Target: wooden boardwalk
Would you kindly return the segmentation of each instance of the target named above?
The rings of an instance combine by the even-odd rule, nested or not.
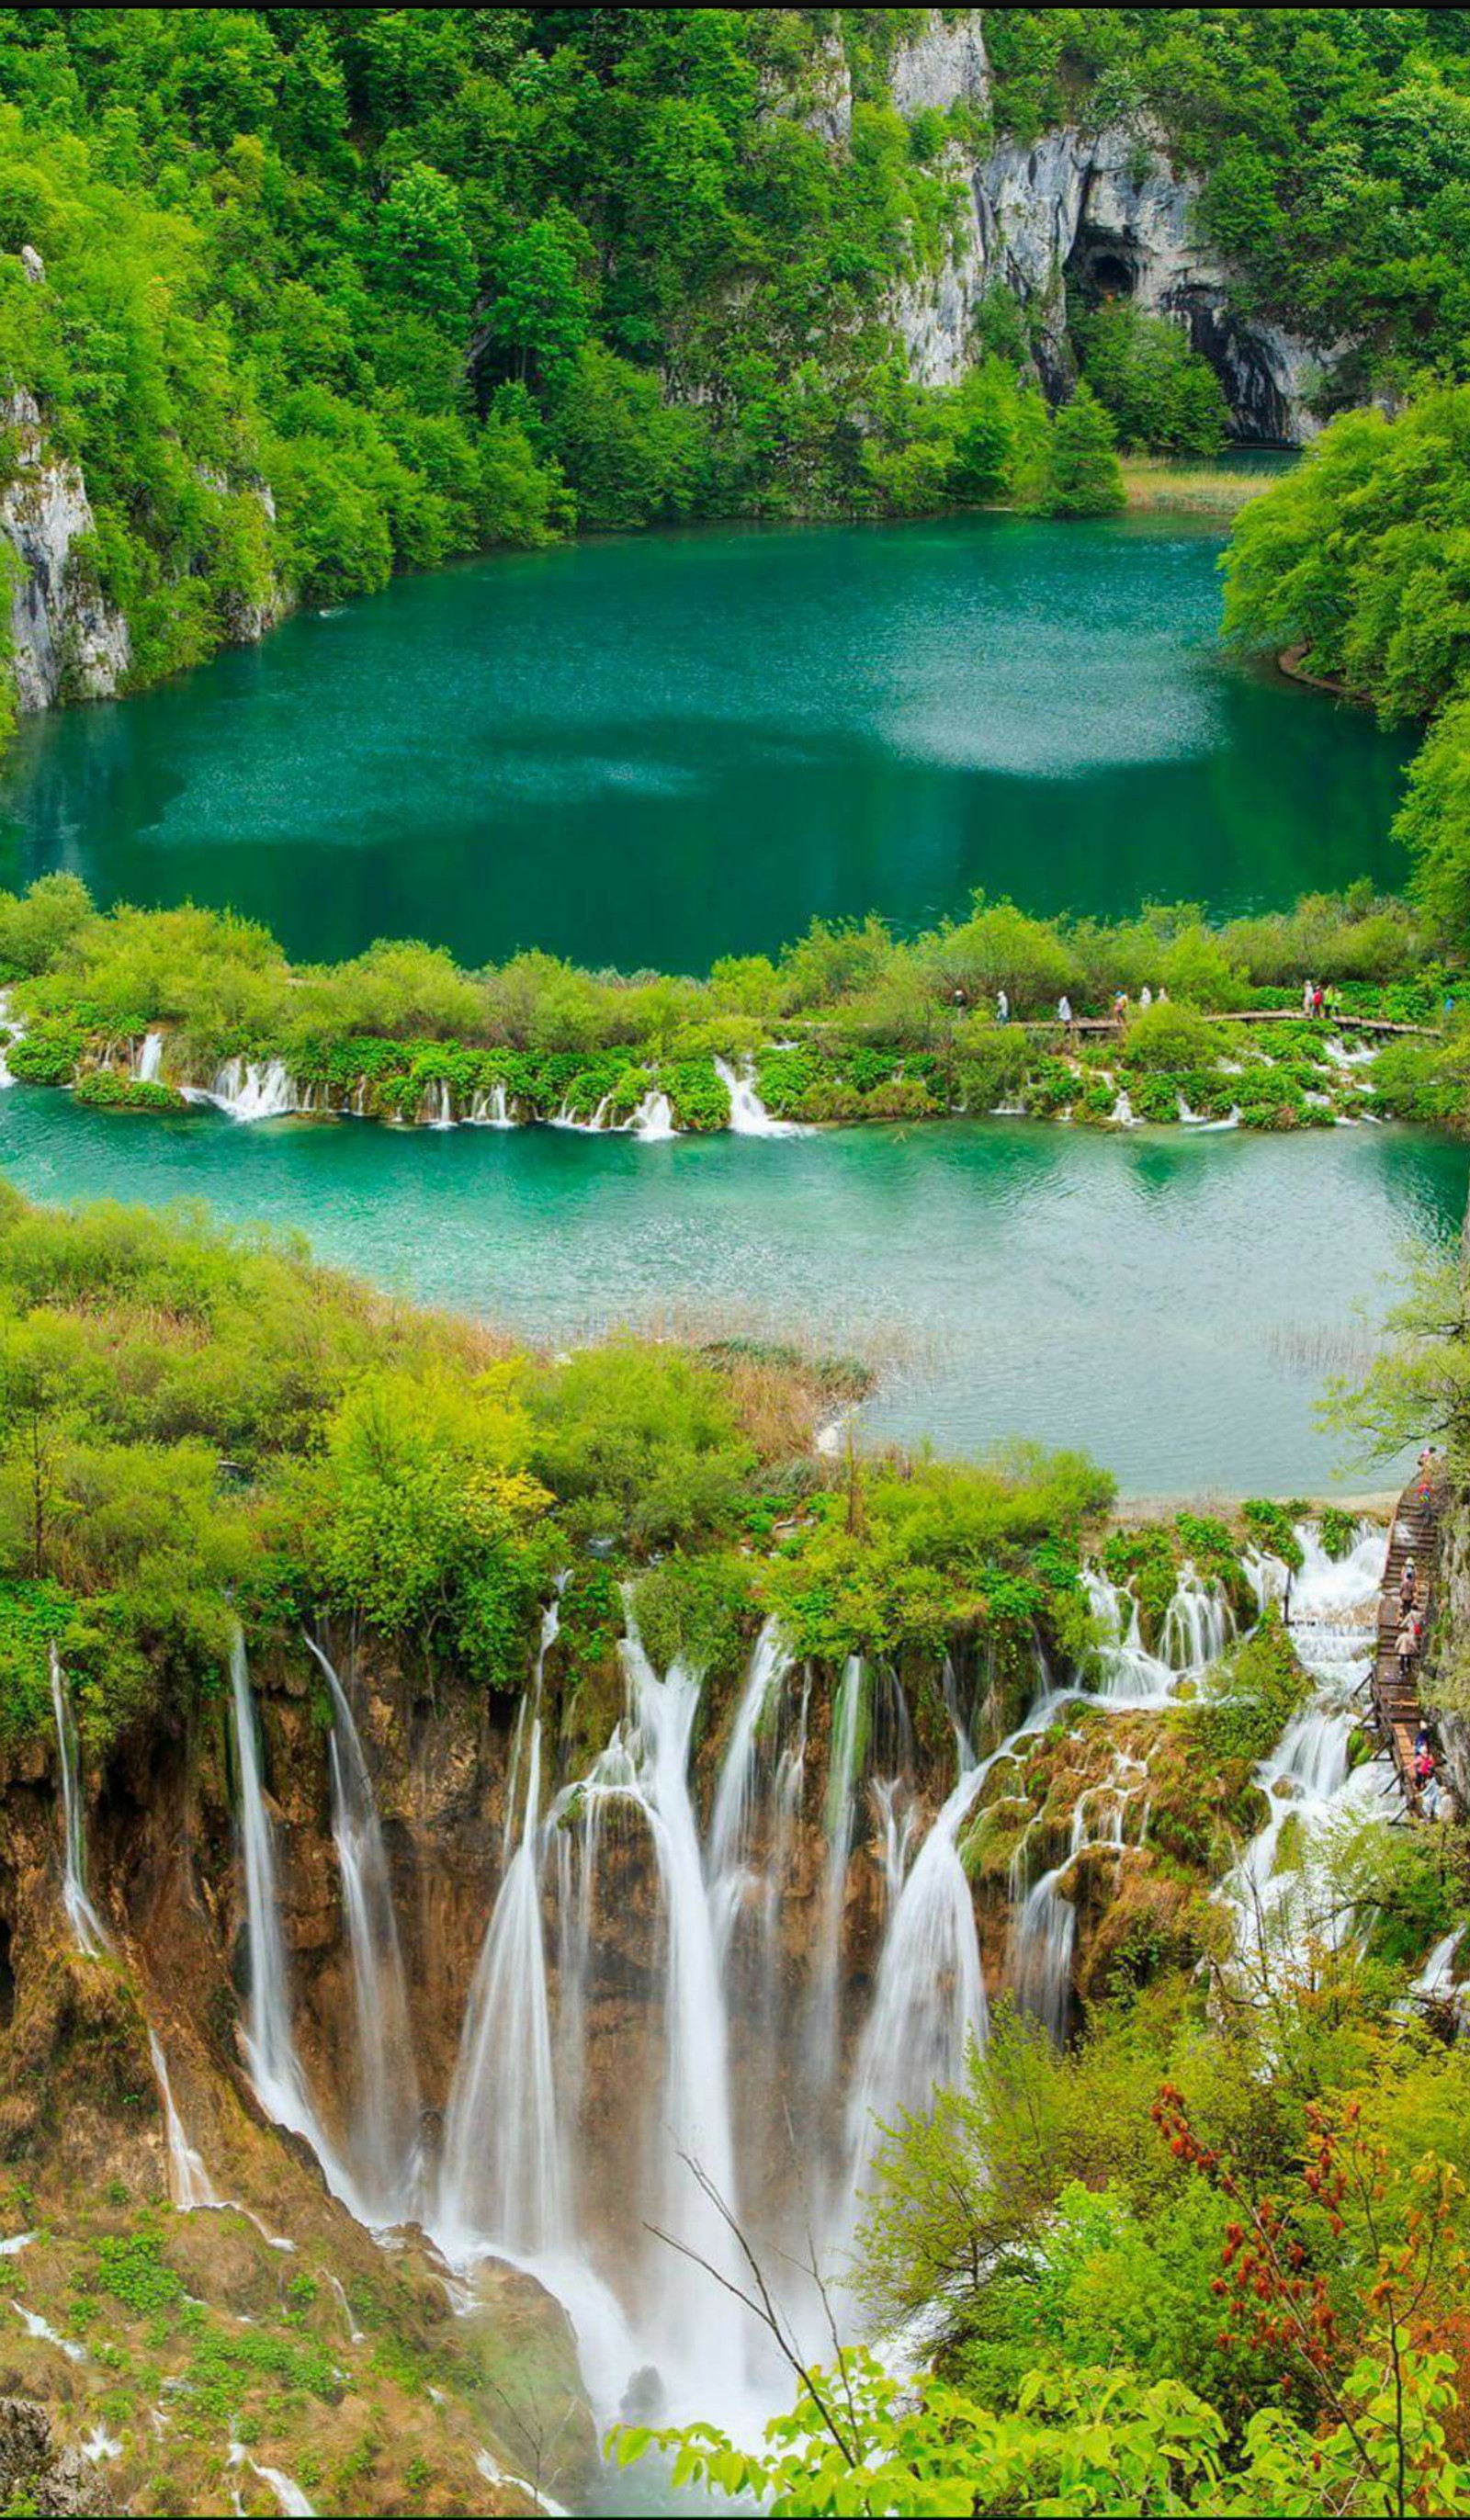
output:
[[[1410,1814],[1419,1815],[1419,1795],[1413,1773],[1414,1743],[1422,1719],[1417,1683],[1417,1657],[1406,1683],[1401,1678],[1395,1642],[1401,1626],[1400,1584],[1407,1557],[1414,1558],[1417,1581],[1416,1609],[1425,1622],[1420,1655],[1424,1653],[1434,1603],[1434,1586],[1441,1490],[1433,1489],[1427,1507],[1421,1500],[1421,1481],[1417,1476],[1401,1498],[1391,1525],[1388,1557],[1378,1606],[1374,1668],[1371,1685],[1373,1706],[1379,1729],[1390,1749]]]
[[[1249,1010],[1233,1013],[1208,1012],[1190,1007],[1187,1012],[1200,1014],[1205,1022],[1254,1025],[1312,1022],[1320,1024],[1323,1033],[1354,1032],[1384,1036],[1438,1037],[1437,1027],[1349,1014],[1308,1018],[1298,1010]],[[1014,1019],[1016,1029],[1035,1032],[1062,1032],[1078,1035],[1121,1037],[1126,1027],[1110,1014],[1103,1016],[1076,1016],[1065,1026],[1058,1017]]]

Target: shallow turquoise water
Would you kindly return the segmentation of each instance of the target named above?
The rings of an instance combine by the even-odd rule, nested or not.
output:
[[[962,909],[976,883],[1044,911],[1126,911],[1145,899],[1198,899],[1222,911],[1286,903],[1303,890],[1403,871],[1388,830],[1409,745],[1357,712],[1218,656],[1218,539],[1189,520],[1135,518],[1083,526],[980,518],[895,527],[723,530],[590,543],[401,580],[379,598],[290,622],[268,641],[126,703],[69,710],[25,727],[0,796],[0,880],[73,867],[104,899],[228,904],[268,922],[296,956],[344,956],[379,935],[423,935],[475,962],[532,943],[599,965],[702,969],[719,954],[778,946],[820,916],[882,912],[905,923]]]
[[[318,1251],[392,1287],[561,1340],[625,1320],[683,1328],[809,1328],[825,1347],[860,1344],[885,1361],[885,1390],[865,1418],[870,1432],[968,1453],[1009,1433],[1086,1447],[1133,1492],[1288,1492],[1321,1487],[1346,1467],[1343,1445],[1313,1423],[1324,1373],[1356,1360],[1363,1339],[1354,1316],[1381,1314],[1408,1234],[1449,1242],[1464,1212],[1470,1148],[1408,1130],[1366,1126],[1279,1139],[1151,1130],[1121,1138],[1020,1122],[823,1132],[791,1143],[719,1137],[653,1146],[542,1130],[401,1133],[354,1123],[236,1125],[208,1112],[161,1122],[109,1118],[30,1088],[0,1094],[0,1171],[40,1198],[207,1199],[222,1217],[302,1229]]]

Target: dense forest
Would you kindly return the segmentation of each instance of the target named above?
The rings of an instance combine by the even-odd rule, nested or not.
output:
[[[1071,354],[1083,384],[1054,419],[1037,386],[1029,310],[998,289],[976,310],[970,374],[944,390],[912,383],[893,328],[895,284],[938,269],[951,244],[968,172],[991,147],[1064,124],[1120,123],[1156,139],[1198,180],[1199,236],[1237,272],[1239,307],[1353,348],[1347,391],[1455,374],[1463,350],[1470,191],[1470,35],[1458,10],[995,10],[982,13],[987,78],[945,110],[894,104],[889,65],[934,14],[915,10],[447,10],[8,11],[0,28],[0,368],[13,393],[33,396],[55,447],[80,461],[96,518],[90,548],[73,556],[129,621],[134,682],[186,665],[288,599],[328,603],[461,551],[688,516],[880,513],[996,499],[1079,514],[1117,504],[1111,440],[1205,455],[1220,443],[1225,407],[1213,371],[1176,327],[1122,305],[1077,306]]]

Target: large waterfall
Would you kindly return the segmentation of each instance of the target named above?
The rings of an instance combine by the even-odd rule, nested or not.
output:
[[[969,1744],[995,1732],[996,1681],[982,1670],[966,1695],[950,1665],[923,1719],[932,1763],[936,1713],[956,1755],[949,1793],[926,1784],[903,1689],[882,1663],[850,1657],[826,1704],[773,1620],[758,1635],[720,1737],[700,1744],[704,1675],[679,1660],[656,1670],[626,1596],[622,1718],[580,1777],[554,1776],[547,1673],[558,1631],[558,1600],[546,1608],[536,1664],[511,1734],[496,1891],[467,2005],[438,2161],[424,2170],[424,2217],[447,2258],[466,2269],[497,2255],[535,2272],[568,2308],[594,2405],[748,2421],[773,2390],[764,2338],[729,2289],[742,2274],[735,2223],[760,2252],[795,2330],[818,2354],[829,2348],[799,2263],[810,2244],[846,2318],[843,2267],[889,2125],[963,2076],[967,2047],[988,2039],[986,1979],[964,1849],[998,1765],[1023,1775],[1039,1740],[1073,1707],[1124,1718],[1161,1706],[1227,1652],[1235,1627],[1223,1592],[1184,1569],[1150,1649],[1132,1590],[1086,1571],[1093,1642],[1060,1683],[1036,1645],[1036,1691],[1026,1716],[982,1759]],[[294,2047],[252,1703],[242,1646],[233,1662],[250,1963],[247,2059],[265,2105],[316,2144],[332,2183],[356,2212],[407,2194],[406,2149],[417,2105],[390,1887],[370,1778],[345,1688],[318,1647],[333,1701],[332,1802],[356,2006],[358,2069],[338,2164],[329,2153]],[[1278,1857],[1287,1816],[1315,1820],[1382,1790],[1382,1769],[1349,1770],[1348,1746],[1383,1556],[1382,1533],[1368,1532],[1340,1565],[1304,1527],[1291,1628],[1318,1690],[1261,1772],[1271,1817],[1222,1892],[1241,1917],[1296,1918]],[[1060,2041],[1072,2026],[1077,1861],[1117,1866],[1147,1839],[1149,1772],[1123,1735],[1075,1796],[1064,1831],[1041,1810],[1014,1844],[1002,1974],[1018,2001]],[[1256,1557],[1249,1568],[1263,1603],[1284,1588],[1285,1568]],[[810,1765],[814,1743],[825,1747],[819,1815]]]
[[[49,1652],[50,1688],[58,1740],[63,1809],[64,1840],[63,1903],[78,1949],[85,1957],[96,1958],[112,1949],[111,1940],[87,1890],[85,1827],[80,1789],[78,1749],[75,1724],[59,1656],[53,1642]]]
[[[388,2225],[408,2218],[418,2207],[420,2097],[391,1882],[375,1799],[350,1703],[334,1667],[321,1646],[308,1636],[305,1641],[327,1680],[334,1712],[330,1750],[334,1839],[338,1862],[352,1977],[357,2073],[349,2144],[354,2182],[374,2220]]]
[[[373,2215],[328,2138],[311,2096],[295,2045],[286,1953],[282,1936],[273,1831],[262,1785],[257,1730],[244,1637],[238,1627],[231,1648],[230,1669],[234,1730],[240,1784],[240,1833],[245,1874],[248,1981],[244,2042],[248,2076],[263,2109],[275,2120],[305,2138],[316,2152],[329,2183],[361,2221],[371,2222]]]

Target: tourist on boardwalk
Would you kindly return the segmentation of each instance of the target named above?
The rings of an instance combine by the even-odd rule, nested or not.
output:
[[[996,1008],[997,1021],[1003,1024],[1009,1019],[1009,1002],[1006,990],[1002,987],[997,991]]]
[[[1405,1615],[1415,1607],[1417,1581],[1414,1559],[1410,1556],[1405,1562],[1401,1580],[1400,1593],[1401,1616]]]
[[[1418,1639],[1412,1622],[1406,1619],[1401,1625],[1396,1642],[1396,1647],[1401,1683],[1407,1687],[1411,1678],[1413,1658],[1417,1650]]]
[[[1139,1008],[1145,1010],[1150,1007],[1153,1001],[1151,987],[1145,982],[1139,991]]]
[[[1310,978],[1303,981],[1302,1012],[1305,1016],[1310,1018],[1314,1009],[1314,984]]]
[[[1421,1728],[1416,1743],[1413,1764],[1413,1776],[1416,1799],[1425,1817],[1432,1821],[1438,1816],[1440,1794],[1436,1760],[1426,1728]]]
[[[1059,999],[1057,1007],[1057,1016],[1062,1025],[1070,1028],[1073,1020],[1073,1014],[1068,996],[1064,993]]]
[[[1112,1012],[1114,1020],[1121,1025],[1126,1021],[1129,1003],[1127,993],[1121,989],[1114,994]]]

